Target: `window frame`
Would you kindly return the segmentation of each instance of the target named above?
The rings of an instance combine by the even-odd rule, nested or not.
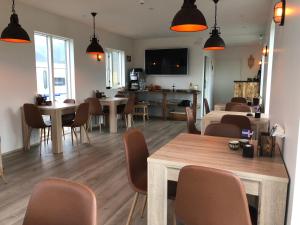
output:
[[[126,81],[125,72],[125,51],[121,50],[114,49],[110,48],[106,48],[105,51],[106,71],[106,87],[110,89],[118,89],[122,87],[125,87],[125,79]],[[118,80],[120,81],[118,85],[114,85],[112,84],[113,76],[113,59],[112,55],[114,52],[119,54],[119,60],[120,64],[118,67],[118,73],[119,75]]]
[[[49,95],[49,99],[52,101],[56,101],[55,94],[55,76],[54,69],[55,71],[53,40],[55,39],[59,40],[64,41],[65,52],[66,66],[65,71],[66,69],[66,79],[65,84],[66,82],[67,96],[65,97],[75,99],[75,91],[74,58],[74,43],[73,39],[68,38],[37,31],[34,32],[34,38],[36,35],[45,37],[47,42],[47,59],[48,75]],[[37,87],[38,89],[37,67],[38,69],[37,62],[36,58],[35,56],[36,70]],[[36,46],[34,43],[34,47],[36,48]],[[36,50],[35,53],[36,55]]]

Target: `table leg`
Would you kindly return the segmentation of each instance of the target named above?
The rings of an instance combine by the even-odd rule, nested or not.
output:
[[[147,224],[152,225],[167,225],[167,169],[162,165],[157,163],[149,162],[148,163],[148,211]]]
[[[113,102],[111,102],[109,106],[110,109],[109,122],[110,133],[117,133],[117,113],[116,104]]]
[[[259,216],[258,221],[258,225],[283,225],[285,220],[286,205],[287,195],[287,184],[285,183],[270,181],[263,181],[262,183],[260,196],[259,201],[259,207],[258,214]]]
[[[53,153],[57,154],[62,153],[63,153],[62,140],[62,125],[61,112],[60,110],[56,110],[51,113],[52,126],[51,133],[52,139],[52,143]]]

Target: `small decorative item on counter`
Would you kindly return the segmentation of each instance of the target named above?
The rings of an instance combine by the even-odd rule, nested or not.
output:
[[[46,105],[48,106],[52,106],[52,101],[46,101]]]
[[[258,141],[259,147],[259,156],[265,157],[273,157],[275,150],[275,137],[273,136],[269,133],[264,132],[260,134],[259,143]]]
[[[240,139],[239,142],[240,147],[243,149],[245,145],[249,144],[249,140],[247,139]]]
[[[231,150],[235,151],[239,150],[240,146],[240,145],[239,141],[236,141],[232,140],[234,141],[229,141],[228,145]]]
[[[99,92],[99,90],[96,90],[95,93],[96,98],[101,98],[105,97],[105,96],[104,92]]]
[[[254,156],[254,146],[251,144],[246,144],[243,148],[243,157],[248,158],[253,158]]]
[[[247,139],[251,139],[253,137],[254,133],[252,130],[247,129],[243,129],[242,132],[242,137]]]
[[[46,103],[47,97],[45,96],[40,95],[42,94],[37,94],[35,99],[36,101],[36,105],[46,105]]]

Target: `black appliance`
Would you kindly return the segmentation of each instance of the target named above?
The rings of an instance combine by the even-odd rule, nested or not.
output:
[[[182,48],[180,49],[168,49],[150,50],[146,50],[145,53],[145,73],[148,75],[187,75],[188,73],[188,49],[186,48]]]
[[[129,90],[134,91],[140,90],[144,90],[145,88],[145,79],[144,72],[142,68],[134,68],[129,71],[129,83],[128,81],[129,86]]]

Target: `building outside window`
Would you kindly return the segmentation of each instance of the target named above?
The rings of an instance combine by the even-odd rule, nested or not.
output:
[[[74,79],[74,63],[73,44],[73,40],[66,38],[56,36],[43,33],[35,32],[34,36],[35,44],[36,67],[37,85],[37,93],[47,97],[47,99],[58,102],[62,102],[68,98],[75,98],[75,92],[74,88],[75,84]]]
[[[106,49],[106,87],[108,87],[114,89],[120,88],[125,86],[125,52],[123,51],[111,49]]]

